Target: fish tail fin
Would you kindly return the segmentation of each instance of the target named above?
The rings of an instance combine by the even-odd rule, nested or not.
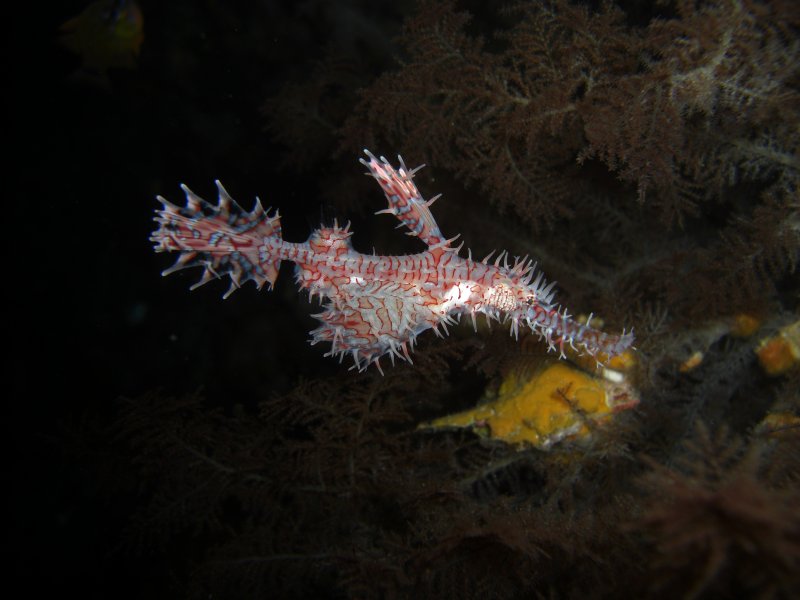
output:
[[[275,258],[272,250],[282,242],[279,214],[264,210],[258,198],[250,213],[241,208],[230,196],[220,182],[216,181],[218,192],[218,205],[211,204],[195,194],[186,185],[180,185],[186,196],[186,206],[178,207],[161,196],[157,197],[163,208],[156,211],[155,220],[159,225],[150,238],[156,252],[181,252],[173,266],[163,271],[162,276],[190,267],[203,266],[204,270],[201,279],[190,288],[195,289],[209,281],[229,275],[231,280],[231,286],[224,295],[225,299],[248,280],[253,280],[259,289],[266,283],[272,288],[279,272],[280,258]]]

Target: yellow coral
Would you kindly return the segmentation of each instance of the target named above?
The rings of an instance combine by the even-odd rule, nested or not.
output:
[[[567,437],[586,437],[590,432],[589,425],[606,419],[614,412],[638,405],[638,397],[628,382],[614,382],[591,376],[563,362],[548,365],[528,379],[514,372],[506,376],[501,385],[496,399],[470,410],[441,418],[420,426],[427,429],[470,428],[489,437],[520,446],[530,445],[544,449]]]
[[[780,375],[800,365],[800,320],[799,320],[779,330],[778,334],[762,341],[756,349],[756,353],[763,369],[767,375],[774,376]]]
[[[762,323],[762,319],[750,314],[745,313],[741,313],[734,316],[731,328],[731,335],[738,337],[748,337],[754,334],[758,330]]]
[[[704,358],[704,353],[699,351],[695,351],[689,358],[679,365],[678,372],[685,373],[690,372],[699,366],[703,362]]]
[[[765,416],[763,420],[756,426],[755,433],[773,438],[792,437],[800,436],[800,418],[792,413],[783,411],[785,412],[771,412]]]

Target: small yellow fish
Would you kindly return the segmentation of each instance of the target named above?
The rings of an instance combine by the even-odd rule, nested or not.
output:
[[[144,38],[143,27],[143,16],[140,8],[136,2],[124,0],[101,0],[88,5],[80,14],[62,24],[60,42],[67,48],[82,58],[82,69],[102,78],[106,77],[108,69],[113,68],[132,69],[136,67],[136,61]]]

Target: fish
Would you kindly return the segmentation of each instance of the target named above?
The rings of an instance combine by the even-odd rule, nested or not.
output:
[[[61,24],[59,42],[72,52],[80,56],[82,62],[80,70],[81,74],[107,82],[108,69],[135,69],[142,44],[144,40],[144,19],[142,11],[137,2],[130,0],[101,0],[90,4],[78,15]]]
[[[179,252],[178,260],[163,275],[192,267],[203,267],[202,276],[192,289],[228,275],[231,283],[225,298],[250,280],[259,289],[274,286],[282,260],[294,263],[297,286],[322,302],[322,312],[314,315],[321,325],[310,332],[310,344],[330,343],[326,356],[351,358],[359,372],[374,364],[382,372],[380,358],[412,362],[411,352],[420,335],[429,330],[442,337],[466,315],[477,331],[476,315],[509,324],[511,334],[518,338],[523,327],[538,335],[551,351],[566,359],[565,346],[603,362],[626,351],[634,343],[633,331],[611,334],[591,327],[591,314],[585,322],[574,318],[555,299],[555,282],[548,283],[534,261],[525,256],[511,259],[507,251],[475,261],[470,251],[462,257],[463,244],[453,245],[459,236],[446,239],[429,209],[440,196],[425,200],[412,179],[421,167],[408,169],[400,156],[398,167],[366,150],[361,162],[383,191],[389,206],[375,213],[395,216],[408,235],[419,238],[427,247],[423,252],[406,255],[361,254],[352,247],[349,223],[341,228],[337,222],[313,231],[306,242],[289,242],[282,238],[279,211],[265,210],[258,198],[249,213],[236,203],[219,181],[217,205],[207,202],[182,184],[186,205],[178,206],[158,195],[162,208],[156,211],[157,228],[150,237],[156,252]]]

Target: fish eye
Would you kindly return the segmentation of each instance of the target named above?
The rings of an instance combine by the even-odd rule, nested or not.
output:
[[[528,306],[530,306],[534,303],[535,299],[535,297],[533,296],[528,296],[525,301]]]

